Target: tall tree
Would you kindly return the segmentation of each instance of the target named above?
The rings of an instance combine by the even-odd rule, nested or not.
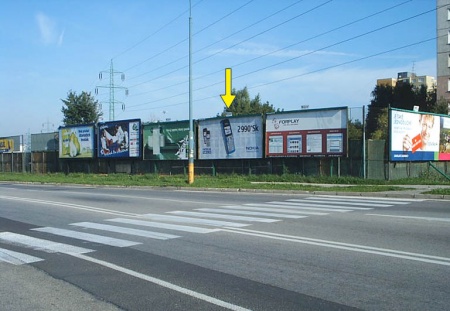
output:
[[[102,112],[98,108],[98,101],[89,93],[83,91],[80,95],[75,94],[77,92],[69,91],[67,99],[60,99],[64,104],[61,110],[64,116],[63,121],[64,125],[73,125],[82,124],[97,123],[102,115]]]
[[[260,114],[267,113],[278,111],[280,111],[278,108],[277,110],[267,101],[264,103],[262,103],[259,93],[255,98],[251,99],[248,90],[246,86],[241,90],[236,91],[234,88],[231,93],[236,96],[229,108],[225,107],[221,115],[225,116],[227,112],[231,112],[235,116],[240,115],[244,115],[262,113]]]

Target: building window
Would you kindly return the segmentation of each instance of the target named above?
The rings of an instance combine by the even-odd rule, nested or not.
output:
[[[450,92],[450,79],[448,79],[447,93],[448,92]]]
[[[450,53],[448,56],[448,66],[450,69]]]
[[[450,9],[447,9],[447,20],[450,20]]]

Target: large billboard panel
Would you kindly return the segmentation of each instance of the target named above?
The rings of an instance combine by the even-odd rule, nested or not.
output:
[[[15,139],[8,138],[0,138],[0,153],[10,153],[14,151],[14,145],[15,147],[14,140]]]
[[[98,158],[139,158],[141,154],[141,121],[137,119],[135,120],[129,120],[113,121],[101,123],[98,124]]]
[[[50,132],[52,133],[47,133],[31,134],[31,151],[33,152],[52,151],[58,151],[59,149],[59,133],[57,132]]]
[[[450,117],[432,114],[390,109],[390,161],[439,161],[450,160]]]
[[[95,154],[94,143],[94,125],[80,125],[78,126],[71,126],[63,127],[59,128],[59,158],[93,158]]]
[[[184,121],[180,121],[157,123],[148,123],[143,125],[143,134],[144,156],[145,160],[188,160],[189,134],[189,120]]]
[[[347,126],[348,116],[347,107],[340,108],[320,109],[270,114],[266,115],[266,157],[298,157],[321,156],[346,156],[347,152]]]
[[[263,139],[262,116],[258,115],[256,116],[237,117],[223,118],[219,118],[200,120],[198,126],[198,148],[199,152],[198,159],[228,159],[263,158]]]

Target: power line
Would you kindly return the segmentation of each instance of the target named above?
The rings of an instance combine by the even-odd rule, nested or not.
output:
[[[306,14],[311,12],[333,1],[334,0],[330,0],[318,5],[313,8],[299,14],[280,23],[274,26],[267,29],[239,42],[221,50],[217,52],[207,56],[193,63],[196,64],[212,57],[232,48],[243,43],[255,38],[263,34],[268,32],[285,24]],[[130,88],[134,87],[153,81],[169,75],[178,71],[185,69],[187,66],[182,67],[174,70],[170,72],[155,78],[130,86]]]
[[[232,66],[230,66],[234,68],[254,61],[259,59],[282,51],[295,46],[312,40],[320,37],[326,34],[329,34],[336,31],[381,14],[405,4],[413,0],[408,0],[401,3],[366,16],[327,31],[323,32],[319,34],[297,42],[287,46],[250,59]],[[133,95],[137,96],[166,89],[186,83],[185,81],[178,83],[174,84],[154,90],[144,92]],[[293,4],[288,6],[265,18],[247,27],[248,28],[278,13],[287,9],[304,0],[300,0]],[[222,70],[212,72],[208,74],[193,79],[196,80],[215,74],[222,71]],[[234,33],[226,38],[236,34],[244,30],[244,29]],[[220,40],[208,46],[209,47],[214,44],[224,40]],[[204,49],[203,48],[193,53],[194,54]],[[183,57],[173,62],[175,62],[186,57]],[[164,66],[158,67],[159,69],[166,66],[162,65]],[[168,74],[174,73],[173,71]],[[172,64],[172,62],[168,64]],[[181,68],[184,69],[185,67]]]
[[[242,78],[242,77],[262,71],[276,66],[282,64],[295,60],[300,58],[338,45],[373,33],[393,26],[398,24],[418,17],[436,10],[437,9],[426,11],[405,19],[386,25],[364,33],[335,43],[303,54],[268,66],[246,73],[236,77],[234,79]],[[218,82],[213,84],[203,87],[195,89],[196,91],[211,87],[222,83],[223,82]],[[148,104],[147,102],[142,104],[133,105],[130,107],[136,107]],[[182,92],[181,94],[172,96],[170,98],[187,94]]]

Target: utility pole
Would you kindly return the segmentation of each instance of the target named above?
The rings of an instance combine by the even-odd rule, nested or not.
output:
[[[189,143],[188,166],[188,183],[191,184],[194,182],[194,145],[195,147],[194,140],[193,114],[192,99],[192,13],[192,9],[191,0],[189,0],[189,7],[190,5],[189,12]]]
[[[109,90],[109,121],[114,121],[115,119],[115,104],[121,104],[122,108],[122,111],[126,110],[125,109],[125,103],[121,102],[115,100],[115,89],[121,89],[125,90],[125,95],[128,95],[128,89],[125,87],[119,86],[115,86],[114,81],[114,76],[118,74],[122,75],[121,76],[121,80],[124,81],[125,79],[125,74],[122,72],[114,71],[113,65],[113,61],[111,58],[110,66],[110,70],[108,71],[101,71],[99,74],[99,80],[102,80],[103,73],[109,73],[109,85],[107,86],[97,86],[95,90],[96,95],[98,95],[98,88],[108,88]]]

